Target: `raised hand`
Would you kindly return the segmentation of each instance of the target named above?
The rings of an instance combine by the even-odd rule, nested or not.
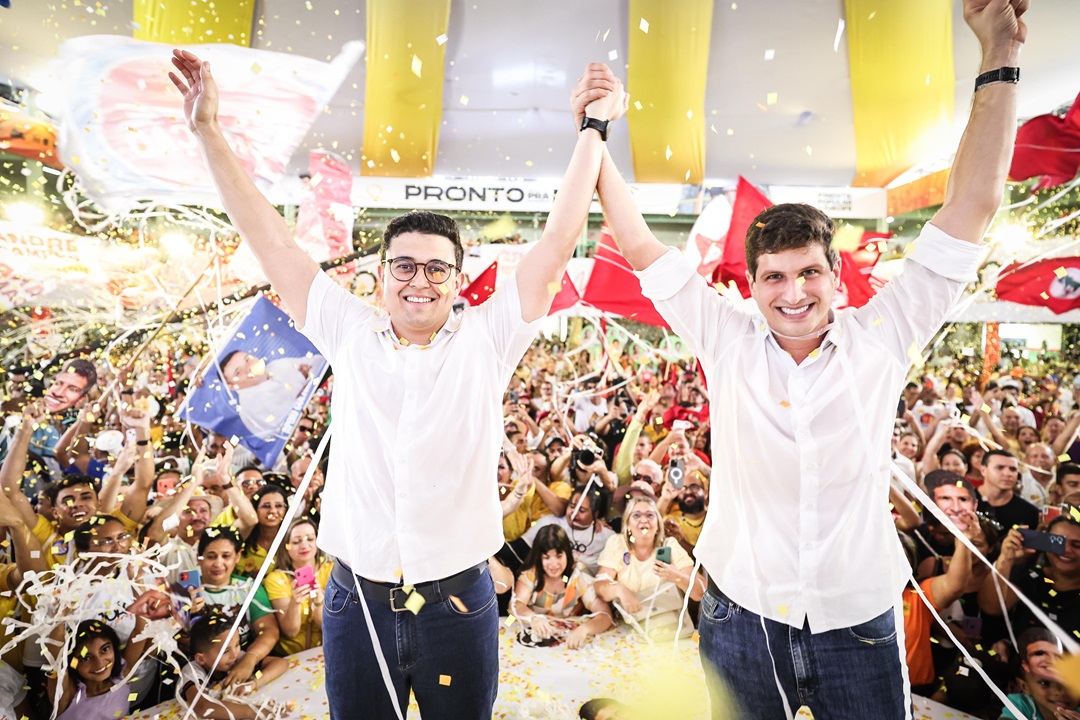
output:
[[[174,48],[172,62],[177,71],[168,73],[170,79],[183,96],[185,121],[190,131],[198,135],[204,129],[216,125],[219,101],[218,88],[211,74],[209,63],[201,60],[191,52]]]
[[[964,0],[964,18],[980,41],[984,51],[1005,46],[1011,43],[1022,44],[1026,41],[1027,30],[1026,25],[1021,18],[1028,8],[1029,0]]]
[[[571,95],[571,105],[576,129],[580,128],[586,113],[586,108],[589,104],[606,96],[615,90],[619,81],[604,63],[590,63],[580,78]]]

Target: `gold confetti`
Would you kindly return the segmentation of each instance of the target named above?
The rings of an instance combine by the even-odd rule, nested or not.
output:
[[[464,614],[468,613],[468,609],[460,599],[454,595],[450,595],[449,598],[458,610],[460,612]]]
[[[439,684],[443,686],[450,686],[451,682],[451,676],[447,675],[439,675]]]
[[[1062,266],[1060,266],[1054,270],[1054,274],[1055,274],[1057,278],[1063,278],[1068,274],[1066,269]]]
[[[408,596],[404,606],[414,614],[417,614],[426,603],[426,601],[421,594],[414,592]]]
[[[639,101],[635,101],[634,104],[635,108],[639,111],[643,109],[643,104]]]
[[[448,41],[448,37],[446,34],[442,34],[436,37],[436,41],[439,46],[444,45]]]
[[[469,100],[468,96],[464,95],[463,94],[460,98],[459,103],[463,106],[467,106],[469,102]]]
[[[639,30],[644,33],[648,34],[649,30],[649,24],[647,20],[641,17],[639,24]]]
[[[390,155],[395,163],[399,163],[401,158],[399,154],[393,147],[390,151]]]
[[[552,282],[547,284],[547,290],[549,294],[554,294],[558,293],[561,289],[561,282]]]
[[[511,615],[509,616],[508,616],[504,623],[506,627],[511,627],[517,619],[513,616]]]
[[[1071,458],[1068,454],[1062,453],[1064,454],[1059,455],[1057,459],[1060,463],[1070,462]]]
[[[810,358],[814,358],[818,357],[821,353],[821,352],[820,348],[815,348],[809,353],[808,357]]]
[[[665,158],[669,161],[672,156],[672,151],[669,144],[668,146],[667,144],[665,154]]]
[[[261,73],[262,69],[261,65],[257,63],[253,63],[250,68],[252,73],[257,75]]]
[[[768,92],[767,95],[766,104],[769,106],[776,105],[778,101],[778,92]]]
[[[786,408],[790,407],[790,403],[787,401],[780,401],[779,405],[782,407]]]
[[[411,64],[411,68],[412,72],[416,77],[421,78],[422,76],[422,70],[423,62],[418,56],[414,54],[412,58]]]

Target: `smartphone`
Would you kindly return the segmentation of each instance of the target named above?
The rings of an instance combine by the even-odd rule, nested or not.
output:
[[[670,460],[668,468],[668,480],[675,489],[682,489],[684,484],[685,476],[685,461],[680,458]]]
[[[517,405],[520,401],[520,396],[519,392],[515,390],[511,390],[508,394],[510,403]]]
[[[1022,528],[1018,528],[1023,538],[1022,546],[1025,548],[1059,555],[1063,555],[1066,549],[1064,536]]]
[[[689,421],[685,420],[673,420],[672,427],[673,431],[685,431],[693,429],[693,423]]]
[[[667,564],[671,564],[672,556],[671,551],[671,547],[664,545],[665,546],[658,547],[656,551],[656,559],[660,562]]]
[[[297,585],[303,587],[305,586],[311,588],[315,586],[316,582],[314,570],[311,566],[305,566],[296,570],[294,576]]]
[[[197,589],[201,586],[201,573],[198,568],[178,572],[178,584],[186,590]]]
[[[125,444],[129,445],[133,444],[137,442],[137,437],[136,430],[132,428],[128,428],[125,432],[125,436],[126,442]]]

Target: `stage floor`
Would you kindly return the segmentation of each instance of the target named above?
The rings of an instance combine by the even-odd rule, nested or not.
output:
[[[500,630],[500,689],[493,716],[509,720],[574,720],[583,702],[596,697],[611,697],[627,702],[646,702],[643,717],[708,718],[708,700],[695,637],[680,642],[677,652],[670,642],[651,647],[623,626],[595,638],[584,648],[574,651],[563,648],[528,648],[516,642],[516,627]],[[290,657],[290,670],[263,691],[269,696],[294,703],[288,718],[299,720],[321,720],[329,717],[324,687],[325,678],[322,649],[318,648]],[[975,720],[969,716],[923,698],[915,697],[915,720]],[[183,715],[178,704],[171,701],[130,717],[140,720],[179,720]],[[410,718],[420,717],[415,702],[410,707]],[[805,710],[798,717],[810,718]]]

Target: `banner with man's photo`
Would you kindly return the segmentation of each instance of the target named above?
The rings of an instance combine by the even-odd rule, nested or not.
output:
[[[273,467],[328,368],[328,363],[305,337],[296,330],[288,316],[261,295],[202,375],[202,380],[178,413],[181,419],[230,438],[235,437],[268,467]]]

